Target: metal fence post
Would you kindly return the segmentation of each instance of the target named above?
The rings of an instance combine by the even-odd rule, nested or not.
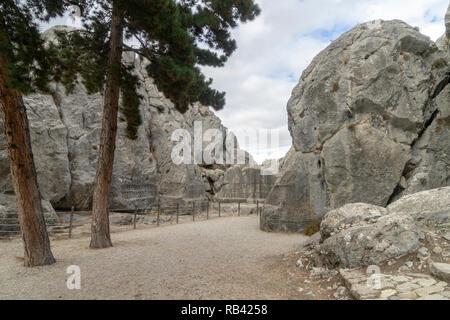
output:
[[[196,210],[195,205],[195,200],[193,203],[193,212],[192,214],[193,218],[194,223],[195,221],[195,208]]]
[[[157,220],[157,227],[161,226],[160,225],[160,203],[158,200],[158,205]]]
[[[177,210],[176,223],[179,224],[179,203],[177,203]]]
[[[219,219],[221,216],[221,203],[219,200],[218,204],[219,202]]]
[[[257,216],[259,216],[259,200],[257,200]]]
[[[135,208],[134,214],[133,225],[134,231],[136,229],[136,225],[137,215],[137,211]]]
[[[207,220],[209,220],[209,209],[210,203],[208,199],[207,206]]]
[[[73,217],[75,208],[73,206],[71,209],[70,221],[69,228],[69,239],[72,238],[72,234],[73,222]]]
[[[240,216],[240,205],[241,205],[239,201],[238,203],[238,216]]]

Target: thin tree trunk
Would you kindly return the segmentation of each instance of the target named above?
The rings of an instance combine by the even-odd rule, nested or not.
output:
[[[36,173],[31,144],[28,119],[25,106],[21,95],[13,89],[9,87],[5,73],[7,62],[7,56],[0,52],[0,106],[2,117],[4,124],[4,132],[7,145],[12,181],[16,197],[17,208],[24,246],[24,264],[28,267],[39,266],[53,264],[55,261],[50,248],[50,243],[47,232],[41,204],[41,199],[36,177]],[[6,35],[6,31],[0,25],[0,40],[5,39]]]
[[[105,94],[105,104],[103,114],[101,139],[97,169],[94,188],[93,203],[93,217],[91,231],[91,248],[107,248],[112,246],[110,235],[109,214],[110,185],[112,177],[116,142],[118,114],[120,93],[119,72],[122,59],[123,31],[122,20],[118,9],[115,2],[113,5],[113,15],[111,25],[111,31],[110,48],[108,64],[110,69],[107,78]]]

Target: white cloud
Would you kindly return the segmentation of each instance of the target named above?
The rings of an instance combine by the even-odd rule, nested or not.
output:
[[[282,157],[291,144],[287,123],[286,104],[302,72],[316,55],[334,39],[357,24],[376,19],[399,19],[420,28],[421,32],[435,40],[445,32],[443,20],[448,4],[448,0],[283,0],[279,1],[269,0],[257,0],[263,12],[255,21],[242,25],[232,33],[238,43],[238,49],[223,69],[204,68],[205,73],[214,79],[214,87],[227,93],[227,104],[224,110],[217,113],[229,130],[256,129],[280,129],[281,145],[275,156],[263,153],[257,154],[255,148],[250,148],[256,160],[262,162],[265,158]]]
[[[223,69],[204,68],[206,75],[214,79],[214,87],[227,93],[227,104],[224,110],[217,113],[227,127],[233,131],[248,129],[280,129],[280,148],[276,151],[260,152],[253,146],[248,149],[260,163],[266,158],[282,157],[292,144],[288,130],[286,104],[302,72],[316,55],[334,39],[357,24],[376,19],[399,19],[420,28],[421,32],[435,40],[445,32],[443,19],[450,0],[277,0],[256,0],[263,12],[255,21],[242,25],[232,32],[238,44],[238,49]],[[69,17],[53,20],[50,25],[61,24],[79,26],[80,22]]]

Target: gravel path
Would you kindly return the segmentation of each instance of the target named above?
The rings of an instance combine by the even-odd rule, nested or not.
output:
[[[114,247],[106,250],[88,250],[89,238],[52,241],[52,250],[58,261],[55,265],[30,269],[23,267],[20,257],[23,257],[21,240],[0,243],[0,299],[297,299],[302,298],[297,291],[297,284],[288,273],[283,259],[307,238],[297,234],[269,234],[259,230],[257,216],[249,217],[231,217],[164,227],[122,232],[113,234]],[[78,265],[81,269],[81,290],[68,290],[66,286],[66,268],[71,265]]]

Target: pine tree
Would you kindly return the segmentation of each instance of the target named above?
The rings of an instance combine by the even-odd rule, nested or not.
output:
[[[80,76],[89,93],[104,92],[105,100],[99,156],[94,188],[91,248],[106,248],[112,246],[109,229],[109,196],[113,167],[120,94],[122,92],[122,112],[128,124],[127,132],[129,138],[135,139],[138,127],[141,123],[139,111],[140,98],[136,91],[140,84],[131,67],[122,61],[122,53],[130,51],[148,60],[147,72],[154,80],[159,90],[172,101],[179,111],[185,112],[193,102],[199,102],[219,110],[225,105],[225,94],[211,88],[212,80],[206,79],[198,67],[202,65],[221,67],[236,49],[236,43],[231,37],[231,29],[237,27],[239,22],[246,22],[255,18],[260,12],[259,7],[251,0],[81,0],[77,1],[81,8],[91,8],[82,11],[83,30],[58,33],[61,67],[59,81],[63,82],[67,88],[73,88]],[[127,45],[133,41],[139,43],[138,48]]]
[[[52,47],[46,48],[39,32],[38,21],[45,21],[64,12],[66,5],[64,1],[20,0],[1,0],[0,5],[0,108],[4,125],[4,132],[8,151],[12,180],[16,197],[18,214],[23,238],[25,252],[24,257],[25,266],[37,266],[51,264],[55,262],[50,246],[41,204],[41,199],[36,177],[36,173],[32,151],[28,119],[22,95],[34,92],[48,92],[48,84],[52,79]]]

